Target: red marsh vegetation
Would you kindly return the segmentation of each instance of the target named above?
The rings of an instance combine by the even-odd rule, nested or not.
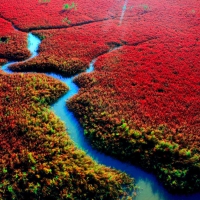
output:
[[[132,190],[132,180],[125,174],[109,168],[97,164],[82,151],[76,148],[66,132],[63,123],[49,109],[49,104],[53,102],[60,96],[68,90],[67,86],[60,82],[54,79],[41,74],[14,74],[8,75],[1,71],[0,76],[0,120],[1,124],[0,129],[0,179],[1,183],[0,194],[0,199],[25,199],[29,198],[34,199],[95,199],[104,198],[119,199],[119,197],[126,197],[121,185],[125,185]]]
[[[30,53],[28,49],[27,48],[27,33],[22,32],[18,31],[15,30],[11,23],[1,18],[0,19],[0,30],[1,28],[0,35],[0,58],[1,58],[0,62],[3,63],[5,62],[5,59],[10,60],[23,60],[29,57],[30,57]]]
[[[200,10],[200,2],[196,0],[187,1],[183,0],[163,0],[159,1],[151,0],[129,0],[126,6],[122,0],[99,1],[79,0],[75,2],[57,1],[42,2],[25,0],[22,5],[13,0],[9,1],[3,0],[0,9],[0,16],[10,21],[21,30],[27,31],[32,29],[42,40],[38,57],[25,63],[12,66],[11,69],[15,71],[35,70],[42,71],[54,71],[68,75],[74,74],[84,70],[93,58],[98,57],[94,72],[90,74],[82,74],[75,80],[81,87],[79,94],[72,98],[68,103],[69,108],[75,112],[85,130],[85,134],[93,146],[122,160],[127,160],[148,170],[154,172],[157,176],[170,191],[186,193],[200,190],[200,146],[199,142],[200,118],[199,106],[200,76],[199,72],[200,64],[199,60],[200,48],[199,28]],[[109,49],[115,47],[120,48],[108,53]],[[72,2],[77,5],[72,6]],[[18,11],[23,8],[23,12]]]

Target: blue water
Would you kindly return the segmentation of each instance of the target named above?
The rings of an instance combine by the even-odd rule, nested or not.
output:
[[[65,78],[60,75],[53,73],[46,73],[47,75],[57,79],[65,83],[69,86],[70,90],[55,103],[51,106],[51,110],[64,122],[67,128],[67,131],[77,147],[83,150],[97,162],[105,165],[122,171],[127,173],[132,177],[136,179],[136,184],[141,188],[137,191],[137,195],[134,200],[196,200],[200,199],[200,193],[187,196],[183,195],[182,196],[178,195],[171,195],[164,189],[153,175],[146,172],[138,168],[126,163],[121,162],[104,154],[100,153],[92,148],[85,138],[84,139],[83,129],[78,121],[72,112],[67,109],[66,105],[66,101],[74,95],[78,93],[79,89],[76,84],[72,83],[75,76],[69,78]],[[32,55],[31,57],[23,62],[25,62],[34,57],[37,56],[37,52],[40,42],[38,38],[30,33],[28,36],[28,49],[31,51]],[[94,64],[98,58],[94,58],[96,59],[92,60],[86,72],[91,74],[94,69]],[[8,70],[8,66],[18,62],[9,62],[2,67],[3,70],[8,73],[12,71]]]

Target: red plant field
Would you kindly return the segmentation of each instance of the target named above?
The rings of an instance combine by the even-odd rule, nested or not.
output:
[[[2,65],[7,62],[7,60],[2,58],[0,58],[0,65]]]
[[[70,109],[74,111],[84,127],[86,136],[94,147],[102,151],[110,154],[122,160],[127,160],[148,170],[154,172],[157,176],[170,191],[186,193],[200,190],[200,73],[200,38],[199,34],[200,24],[200,2],[196,0],[159,0],[128,0],[126,6],[123,0],[98,0],[94,2],[90,0],[64,1],[32,1],[24,0],[23,4],[15,0],[2,0],[0,11],[0,22],[10,31],[3,31],[0,36],[0,43],[2,47],[0,57],[10,59],[9,55],[16,57],[14,47],[6,38],[10,35],[19,33],[20,41],[25,42],[26,32],[31,30],[42,39],[39,51],[39,56],[25,63],[19,63],[9,67],[14,71],[54,71],[68,76],[81,72],[87,68],[92,59],[98,57],[95,66],[95,71],[90,74],[82,74],[75,79],[76,83],[81,87],[80,92],[67,103]],[[20,51],[25,55],[26,42],[22,44]],[[9,22],[13,23],[20,31],[14,31]],[[9,51],[14,53],[5,53],[8,45],[12,47]],[[18,45],[19,41],[13,36],[13,41]],[[119,47],[110,52],[115,47]],[[0,62],[5,62],[1,58]]]
[[[10,20],[19,28],[25,30],[31,30],[36,29],[36,30],[44,28],[47,29],[54,27],[66,27],[84,23],[87,23],[95,21],[99,21],[109,19],[118,16],[120,12],[123,5],[123,1],[119,1],[113,0],[104,1],[98,0],[94,2],[90,0],[80,0],[76,1],[68,0],[70,1],[62,0],[57,1],[53,0],[49,1],[37,0],[32,1],[26,0],[23,1],[23,4],[18,1],[11,0],[11,1],[2,0],[1,5],[1,9],[0,7],[1,12],[0,16],[6,19]],[[67,4],[72,8],[67,9],[63,9],[65,4]],[[74,6],[71,4],[74,3]],[[20,11],[23,9],[23,12]]]
[[[1,18],[0,19],[0,30],[1,28],[0,35],[0,59],[1,57],[0,63],[2,63],[6,60],[2,60],[2,58],[12,60],[22,60],[26,58],[30,57],[30,53],[27,49],[27,33],[16,31],[15,30],[11,23]]]
[[[164,180],[164,184],[176,192],[187,187],[188,191],[194,189],[194,187],[190,188],[191,184],[196,182],[199,177],[199,127],[199,107],[200,103],[199,92],[199,72],[194,70],[194,66],[183,64],[179,67],[173,63],[163,65],[157,64],[158,58],[153,62],[149,63],[149,56],[157,56],[155,52],[150,48],[150,52],[147,51],[149,44],[144,44],[139,47],[124,47],[99,58],[96,63],[95,68],[96,72],[89,75],[84,74],[78,77],[76,81],[82,88],[79,94],[68,102],[68,106],[77,114],[85,128],[85,134],[96,148],[113,155],[123,160],[128,160],[145,168],[156,172],[160,179]],[[163,53],[163,58],[169,59],[170,55]],[[145,48],[145,56],[143,51]],[[162,56],[160,52],[158,56]],[[184,180],[188,180],[187,184]]]
[[[77,149],[69,138],[62,123],[49,109],[48,105],[54,101],[61,95],[66,92],[68,88],[63,84],[58,81],[44,75],[32,74],[16,74],[10,75],[0,72],[0,120],[1,124],[0,129],[0,179],[1,183],[0,194],[0,199],[25,199],[29,198],[34,199],[81,199],[106,198],[117,199],[121,196],[127,196],[122,192],[122,188],[119,183],[132,187],[132,180],[126,175],[115,170],[99,165],[86,156],[84,152]]]

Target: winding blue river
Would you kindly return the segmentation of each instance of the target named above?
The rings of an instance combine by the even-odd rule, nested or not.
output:
[[[196,200],[200,199],[200,193],[187,196],[183,195],[182,196],[169,194],[161,185],[153,175],[146,172],[138,168],[126,163],[121,162],[104,154],[100,153],[92,148],[85,138],[84,139],[83,129],[78,121],[72,112],[68,110],[66,106],[66,102],[69,98],[78,93],[79,89],[76,84],[72,83],[75,76],[69,78],[65,78],[60,75],[53,73],[46,73],[47,75],[57,79],[63,82],[68,85],[70,89],[65,95],[58,99],[58,101],[51,106],[51,110],[64,122],[67,128],[67,131],[77,147],[83,150],[97,162],[125,172],[132,177],[136,179],[136,184],[141,188],[137,191],[137,195],[134,200]],[[37,51],[39,47],[40,41],[37,37],[30,33],[28,35],[28,48],[32,53],[31,57],[22,62],[25,62],[36,56],[37,56]],[[1,67],[6,73],[13,73],[7,67],[11,65],[18,62],[11,61]],[[99,58],[96,58],[90,62],[89,68],[85,71],[91,73],[94,69],[94,63]]]

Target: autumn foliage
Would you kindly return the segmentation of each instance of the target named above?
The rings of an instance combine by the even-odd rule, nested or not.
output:
[[[0,129],[0,175],[1,179],[0,196],[1,199],[25,199],[29,198],[34,199],[84,199],[88,198],[92,199],[107,198],[117,199],[125,194],[122,192],[120,184],[127,184],[127,186],[132,188],[132,180],[124,174],[97,164],[82,151],[76,148],[66,133],[64,125],[49,109],[48,105],[54,101],[61,95],[67,91],[67,87],[58,81],[45,75],[31,74],[16,74],[8,75],[0,72],[0,120],[1,124]]]
[[[97,148],[122,160],[127,160],[150,171],[154,171],[167,188],[174,192],[183,191],[187,187],[187,192],[200,189],[197,180],[199,180],[199,143],[199,88],[198,81],[199,73],[190,66],[186,64],[183,66],[184,70],[180,70],[174,63],[170,63],[173,67],[167,67],[167,65],[156,64],[160,60],[155,57],[155,62],[147,63],[149,56],[161,56],[161,52],[154,54],[153,50],[147,53],[148,46],[152,45],[147,43],[139,47],[122,47],[112,52],[102,56],[96,61],[95,72],[90,74],[83,74],[74,80],[81,88],[80,93],[69,100],[67,105],[74,111],[80,120],[84,127],[86,136],[95,148]],[[169,54],[164,57],[168,59]],[[162,60],[164,60],[163,54]]]
[[[63,9],[65,0],[44,2],[24,0],[23,5],[15,0],[1,0],[4,6],[0,8],[0,14],[6,21],[0,18],[9,31],[2,34],[0,44],[2,53],[0,57],[10,60],[14,57],[21,59],[20,54],[13,50],[16,46],[23,55],[29,55],[25,53],[26,42],[25,44],[26,33],[21,33],[17,36],[9,21],[22,31],[32,31],[42,39],[39,51],[39,55],[28,62],[15,64],[9,68],[15,71],[53,71],[68,76],[83,72],[88,66],[92,59],[97,58],[94,72],[90,74],[83,73],[74,80],[81,88],[78,94],[68,101],[67,105],[76,114],[84,128],[84,133],[94,147],[119,159],[128,161],[154,173],[168,190],[172,192],[188,193],[200,190],[200,126],[199,122],[200,116],[200,83],[199,62],[200,42],[199,33],[200,3],[196,0],[188,1],[184,0],[170,1],[166,0],[156,1],[129,0],[125,6],[123,0],[98,0],[94,2],[90,0],[76,0],[76,9]],[[42,163],[46,163],[51,152],[52,146],[44,147],[42,141],[51,140],[55,141],[56,155],[58,150],[56,145],[62,145],[58,148],[64,149],[64,145],[59,139],[67,136],[60,136],[60,131],[63,132],[63,126],[59,125],[55,132],[59,136],[53,139],[48,135],[55,135],[48,132],[41,141],[37,141],[38,150],[43,156],[39,157],[33,150],[27,151],[32,154],[21,153],[23,159],[28,159],[33,165],[36,158]],[[39,176],[45,175],[43,179],[45,194],[49,194],[47,184],[55,186],[62,184],[53,178],[53,183],[49,181],[48,177],[51,173],[50,168],[56,166],[57,158],[51,157],[51,162]],[[90,186],[83,190],[82,185],[84,181],[80,183],[77,179],[70,179],[76,182],[63,183],[68,189],[73,185],[78,185],[79,191],[77,198],[86,199],[83,191],[98,191]],[[73,177],[63,172],[71,173],[75,168],[69,168],[68,162],[63,169],[59,166],[62,178]],[[10,123],[15,128],[16,120],[13,116],[9,116]],[[26,128],[24,132],[31,135],[28,141],[38,133],[31,133]],[[6,194],[10,194],[8,188],[8,184],[4,182]],[[43,114],[37,116],[36,119],[41,123]],[[81,168],[76,175],[79,179],[82,173]],[[2,126],[2,131],[8,130],[8,125]],[[44,131],[43,127],[49,131],[49,127],[42,126],[39,132]],[[9,102],[10,97],[4,96],[4,101]],[[114,198],[121,194],[117,188],[118,193],[113,194]],[[26,101],[33,101],[35,106],[37,98]],[[66,160],[65,149],[62,162]],[[43,106],[39,104],[37,109],[43,109]],[[61,196],[71,191],[64,191]],[[82,159],[77,152],[78,160]],[[74,147],[70,145],[70,153]],[[44,169],[38,166],[38,171]],[[37,191],[42,191],[40,185]],[[32,189],[27,189],[29,195]],[[7,40],[8,36],[14,40]],[[7,45],[13,47],[8,50]],[[61,124],[57,120],[54,124]],[[48,113],[52,116],[54,122],[55,116]],[[20,37],[20,42],[15,38]],[[24,127],[22,122],[19,127]],[[87,175],[82,175],[84,180]],[[15,45],[9,43],[15,41]],[[124,175],[119,174],[120,179]],[[13,180],[12,176],[7,180]],[[101,190],[97,194],[101,196]],[[66,2],[71,5],[72,1]],[[0,63],[6,61],[1,59]],[[127,176],[125,181],[129,182]],[[23,12],[18,11],[23,8]],[[33,117],[29,114],[29,119]],[[34,125],[30,124],[34,130]],[[18,146],[23,146],[20,142]],[[23,175],[19,180],[23,180]],[[72,198],[68,196],[64,198]]]
[[[5,58],[3,59],[14,60],[23,60],[29,57],[30,57],[30,53],[28,49],[27,48],[27,33],[22,32],[18,31],[15,30],[11,23],[1,18],[0,19],[0,30],[1,28],[0,35],[0,63],[4,63],[6,61],[1,59]]]

